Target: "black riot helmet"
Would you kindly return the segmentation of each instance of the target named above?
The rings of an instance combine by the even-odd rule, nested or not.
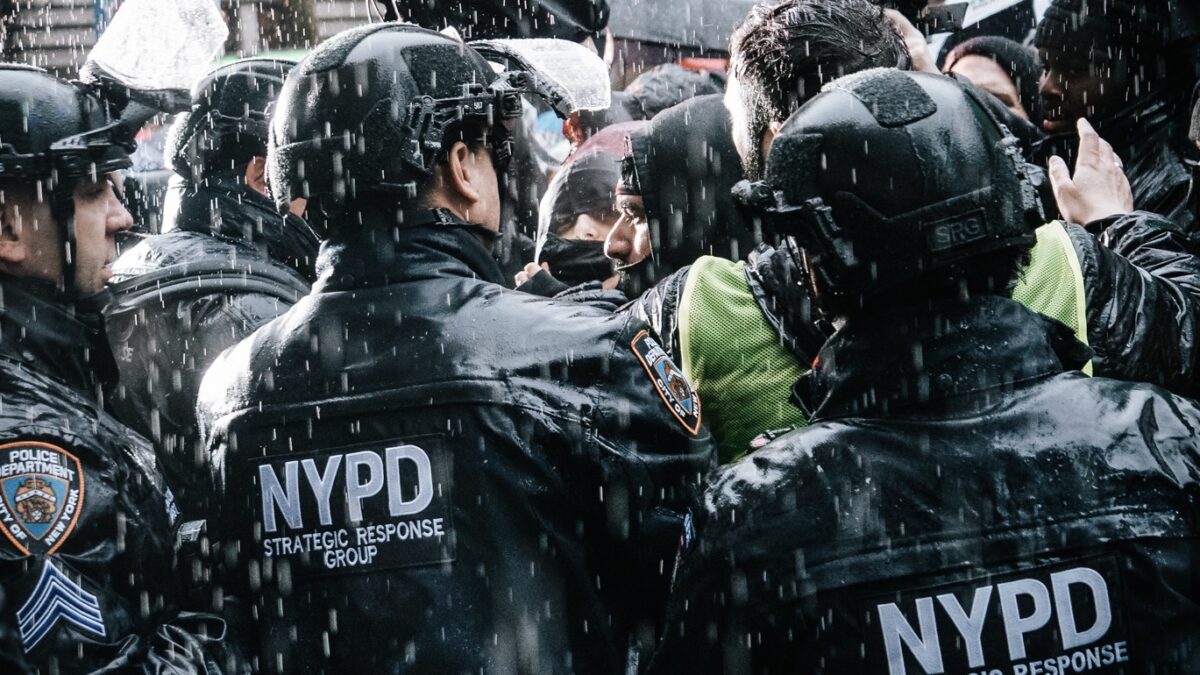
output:
[[[528,84],[522,72],[499,78],[480,54],[470,47],[439,33],[407,24],[387,23],[346,30],[317,47],[289,73],[272,119],[267,179],[281,212],[291,200],[302,197],[310,201],[309,212],[316,225],[327,226],[326,218],[334,216],[346,206],[385,195],[402,206],[411,206],[420,184],[427,180],[444,154],[443,141],[453,132],[463,134],[463,139],[486,136],[501,171],[509,156],[508,128],[522,113],[519,89]]]
[[[15,181],[36,186],[49,198],[53,216],[59,226],[63,244],[65,288],[70,292],[74,283],[75,240],[74,231],[74,189],[81,178],[98,176],[130,166],[129,154],[136,148],[129,126],[118,122],[117,111],[91,86],[61,80],[38,68],[14,64],[0,64],[0,182]]]
[[[944,76],[877,68],[838,79],[789,118],[774,139],[767,162],[767,179],[754,183],[742,182],[734,189],[739,199],[763,219],[764,229],[784,238],[812,287],[817,306],[829,317],[846,314],[868,300],[907,285],[927,281],[962,278],[971,265],[991,254],[1030,248],[1044,219],[1032,176],[1039,170],[1023,162],[1016,138],[990,114],[975,92]]]
[[[224,169],[243,167],[254,156],[266,156],[269,132],[268,123],[269,111],[281,91],[286,75],[295,66],[295,61],[267,58],[247,58],[223,65],[211,71],[193,88],[191,109],[177,117],[170,130],[167,142],[166,157],[168,166],[184,178],[199,182],[208,174]]]

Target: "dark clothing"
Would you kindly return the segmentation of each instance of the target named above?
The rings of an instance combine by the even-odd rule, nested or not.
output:
[[[1189,162],[1197,153],[1188,138],[1188,90],[1192,83],[1178,85],[1165,80],[1157,88],[1110,118],[1093,120],[1100,136],[1112,144],[1115,152],[1121,159],[1131,186],[1135,208],[1160,215],[1169,219],[1191,238],[1200,240],[1200,225],[1190,195],[1192,170]],[[1043,159],[1057,153],[1073,167],[1078,145],[1078,136],[1073,132],[1045,137],[1036,153]]]
[[[659,114],[648,125],[630,134],[633,176],[643,200],[653,243],[653,253],[642,262],[625,270],[622,287],[631,297],[647,290],[660,280],[706,254],[736,260],[744,256],[757,242],[753,224],[745,220],[731,196],[731,188],[743,178],[742,167],[732,139],[731,124],[720,95],[706,95],[686,101]]]
[[[207,484],[208,469],[199,464],[201,456],[195,421],[195,402],[202,376],[217,355],[287,309],[304,293],[312,279],[318,241],[308,225],[296,216],[280,216],[269,199],[242,185],[213,178],[200,188],[185,182],[173,186],[166,234],[150,237],[121,256],[113,265],[116,302],[109,311],[108,332],[121,372],[121,384],[111,404],[121,419],[155,441],[161,463],[186,513],[202,515],[206,495],[196,486]]]
[[[642,324],[604,311],[503,289],[499,266],[468,227],[438,211],[432,215],[407,214],[401,230],[372,226],[323,245],[314,293],[218,359],[201,388],[200,406],[222,511],[211,525],[216,549],[229,564],[223,575],[230,608],[251,604],[258,619],[245,633],[266,670],[293,672],[459,672],[622,673],[632,634],[653,636],[682,523],[681,507],[714,457],[711,439],[696,419],[678,411],[689,388],[658,389],[647,374],[649,367],[671,370],[665,361],[642,362],[635,350],[653,341]]]
[[[1187,147],[1186,94],[1150,103],[1136,113],[1117,121],[1099,125],[1098,132],[1113,143],[1119,156],[1123,159],[1126,174],[1129,178],[1136,208],[1162,215],[1175,223],[1192,238],[1200,241],[1200,224],[1188,198],[1191,187],[1191,169],[1184,158],[1194,155],[1194,149]],[[1127,143],[1117,143],[1122,138],[1129,139]]]
[[[1094,663],[1093,672],[1191,673],[1200,670],[1200,528],[1197,524],[1200,411],[1192,402],[1150,385],[1083,376],[1075,371],[1089,356],[1067,329],[1005,298],[983,296],[928,311],[912,307],[851,319],[821,350],[811,376],[801,387],[813,425],[783,437],[717,474],[707,492],[696,544],[685,554],[673,595],[664,643],[654,662],[653,672],[816,673],[1056,672],[1045,664]]]
[[[690,70],[676,63],[669,63],[656,66],[642,73],[625,87],[621,102],[632,118],[638,120],[649,120],[661,112],[696,97],[723,94],[725,86],[723,77],[711,72],[701,72]]]
[[[1150,213],[1137,212],[1088,224],[1087,229],[1068,225],[1067,232],[1078,256],[1086,300],[1087,336],[1094,353],[1094,375],[1162,386],[1178,394],[1194,397],[1200,395],[1200,260],[1196,244],[1186,236],[1175,222]]]
[[[172,573],[173,526],[178,513],[148,443],[104,412],[98,393],[104,378],[114,373],[98,313],[71,309],[49,285],[0,276],[0,517],[4,535],[0,540],[0,670],[5,673],[44,672],[82,672],[121,666],[137,672],[193,672],[204,667],[203,638],[192,632],[197,623],[178,615],[176,582]],[[221,635],[220,621],[210,622],[213,638]]]
[[[651,326],[655,333],[660,336],[663,346],[673,358],[679,359],[683,356],[680,340],[680,302],[684,295],[684,289],[691,271],[691,265],[687,265],[671,273],[620,310],[623,313],[628,313]]]
[[[653,255],[663,275],[690,263],[703,254],[737,259],[754,246],[753,225],[745,220],[730,194],[733,185],[743,178],[742,167],[732,140],[731,124],[721,96],[714,94],[694,98],[660,113],[646,126],[632,133],[629,141],[648,219],[652,228],[658,229]]]

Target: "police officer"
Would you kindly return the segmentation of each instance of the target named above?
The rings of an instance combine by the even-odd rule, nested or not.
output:
[[[0,67],[0,334],[0,583],[4,592],[0,618],[0,671],[86,672],[111,667],[163,672],[191,672],[204,666],[201,638],[179,623],[176,586],[171,570],[173,528],[178,512],[148,442],[106,414],[100,392],[116,375],[99,314],[115,250],[115,236],[133,224],[121,201],[120,169],[128,166],[133,136],[114,122],[112,107],[89,89],[62,81],[36,68],[3,63]],[[213,623],[214,638],[223,629]]]
[[[806,381],[798,385],[812,425],[783,437],[717,474],[708,489],[696,541],[684,555],[661,652],[654,658],[657,672],[937,673],[942,672],[1193,672],[1200,664],[1200,587],[1196,582],[1197,405],[1154,386],[1084,376],[1075,371],[1091,354],[1064,325],[1029,311],[1008,297],[1041,223],[1030,183],[1010,133],[985,112],[976,92],[943,77],[884,69],[847,77],[802,108],[778,131],[766,167],[766,179],[747,191],[755,208],[783,234],[821,312],[840,327],[821,350]],[[888,189],[903,176],[923,177],[903,190]]]
[[[164,234],[150,237],[121,255],[113,265],[114,303],[109,309],[108,329],[121,373],[121,385],[113,401],[118,416],[155,441],[161,462],[184,510],[199,515],[204,508],[208,470],[198,464],[202,456],[195,421],[196,396],[203,374],[219,353],[285,311],[306,292],[313,278],[318,240],[302,216],[305,200],[297,198],[281,216],[267,194],[265,179],[268,113],[293,62],[253,57],[218,67],[194,86],[192,110],[179,116],[170,130],[168,160],[175,173],[164,214]]]
[[[1180,394],[1195,396],[1199,389],[1200,346],[1195,339],[1200,322],[1200,260],[1181,228],[1161,216],[1133,210],[1133,197],[1111,148],[1084,121],[1079,128],[1079,152],[1074,174],[1060,158],[1050,160],[1050,183],[1063,220],[1044,224],[1013,297],[1030,308],[1066,324],[1095,351],[1084,371],[1109,377],[1160,384]],[[732,460],[763,440],[758,434],[805,424],[803,412],[787,402],[792,384],[805,372],[831,329],[813,310],[811,299],[788,252],[764,243],[742,261],[707,255],[665,278],[630,307],[655,328],[707,405],[707,423],[718,443],[723,461]],[[758,5],[732,39],[731,95],[726,98],[741,159],[752,176],[760,172],[774,132],[801,98],[787,92],[798,90],[816,94],[824,74],[903,62],[903,46],[880,10],[849,1],[841,13],[830,12],[827,0],[784,0],[776,5]],[[621,223],[613,231],[651,227],[655,218],[670,223],[669,215],[696,209],[683,198],[657,199],[659,205]],[[627,184],[647,185],[652,192],[663,192],[663,181],[640,180],[638,162],[628,162]],[[990,95],[985,97],[991,113],[1007,114]]]
[[[446,36],[405,24],[377,24],[343,32],[314,50],[288,76],[272,123],[268,178],[278,206],[304,195],[312,222],[324,236],[312,294],[217,359],[202,383],[199,406],[220,498],[220,511],[210,525],[230,615],[240,611],[246,635],[264,670],[288,672],[622,672],[634,645],[652,642],[683,520],[680,508],[714,455],[697,396],[643,324],[607,312],[510,291],[489,249],[499,227],[498,175],[508,154],[508,125],[521,113],[518,92],[532,82],[525,71],[497,75],[476,51]]]

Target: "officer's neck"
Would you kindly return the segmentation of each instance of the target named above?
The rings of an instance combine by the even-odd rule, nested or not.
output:
[[[332,217],[322,215],[319,209],[309,211],[312,225],[319,228],[335,225],[337,229],[344,229],[346,225],[355,230],[375,230],[381,232],[390,232],[396,229],[434,225],[463,227],[491,253],[499,236],[498,228],[487,227],[471,217],[483,215],[479,209],[472,210],[463,201],[447,197],[444,191],[437,190],[429,193],[423,198],[410,202],[400,199],[385,199],[377,194],[345,205]]]
[[[496,237],[490,236],[488,232],[499,233],[482,224],[487,219],[482,217],[484,210],[478,201],[471,201],[464,199],[457,193],[450,190],[443,189],[432,191],[421,203],[427,209],[441,209],[449,213],[466,224],[473,225],[471,232],[490,252],[493,248]]]
[[[456,274],[475,277],[502,285],[504,280],[496,261],[491,256],[489,243],[481,227],[465,223],[446,209],[412,206],[404,210],[400,206],[386,207],[376,203],[370,207],[347,209],[335,221],[329,220],[323,225],[335,230],[322,245],[317,267],[322,278],[316,286],[331,289],[388,284],[412,274],[412,260],[437,258],[461,262],[463,266]]]

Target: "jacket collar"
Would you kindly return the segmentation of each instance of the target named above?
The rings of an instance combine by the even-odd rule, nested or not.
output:
[[[1071,330],[1062,324],[1032,312],[1011,299],[995,296],[979,296],[966,302],[940,305],[934,309],[916,310],[910,307],[851,319],[821,349],[809,376],[797,383],[794,397],[812,422],[850,416],[879,416],[910,407],[991,391],[1001,393],[1017,383],[1039,379],[1082,367],[1091,357],[1091,350],[1076,340]],[[995,399],[986,395],[960,401],[964,404],[990,405]]]
[[[184,181],[175,181],[170,189],[176,192],[175,208],[167,211],[163,231],[178,230],[210,235],[247,243],[264,249],[271,258],[287,265],[309,280],[314,279],[314,266],[319,244],[316,234],[306,221],[292,214],[280,215],[272,201],[233,178],[219,175],[207,178],[199,185]]]
[[[322,245],[317,264],[318,278],[313,292],[339,291],[386,285],[403,281],[444,277],[474,278],[504,286],[504,278],[498,264],[473,231],[479,227],[465,223],[442,208],[406,213],[403,226],[387,226],[381,223],[366,222],[354,225],[345,233],[330,239]]]
[[[0,358],[17,362],[30,369],[55,378],[82,394],[94,400],[98,399],[100,386],[116,382],[116,366],[103,327],[101,308],[105,298],[104,294],[73,303],[66,302],[51,284],[0,275]]]

